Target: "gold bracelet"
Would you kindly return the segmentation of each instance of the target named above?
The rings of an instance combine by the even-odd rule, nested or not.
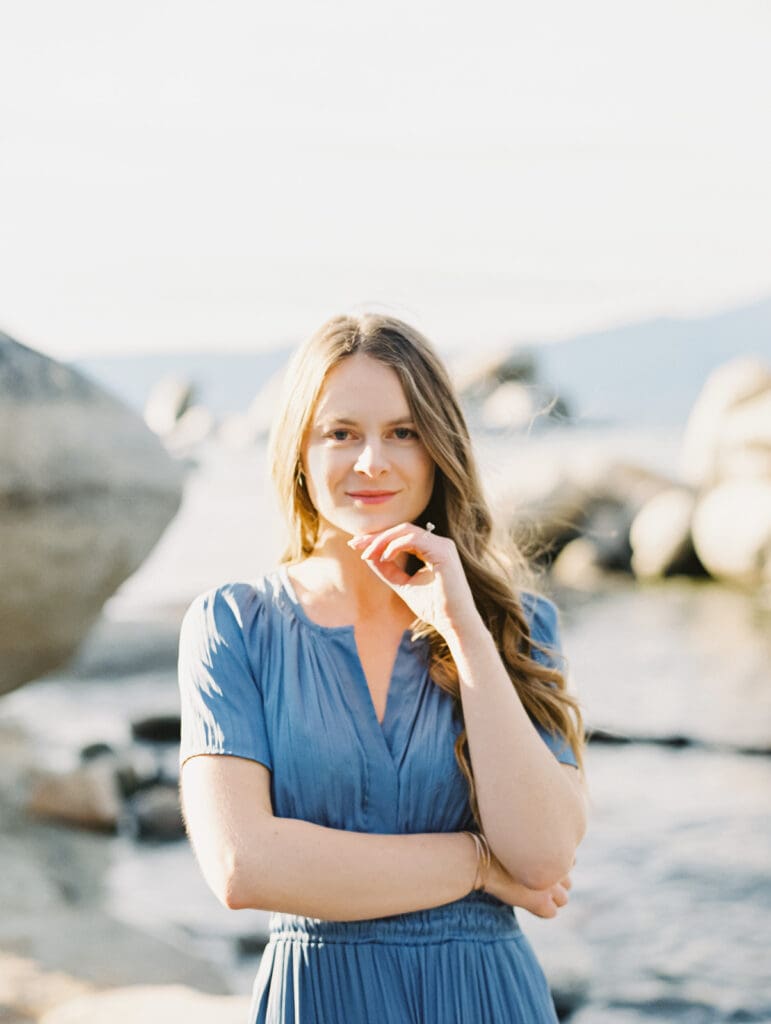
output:
[[[484,888],[491,863],[491,855],[490,848],[485,836],[482,834],[467,830],[466,834],[470,836],[474,843],[477,857],[476,870],[473,886],[471,891],[477,891]]]
[[[467,831],[464,833],[471,838],[474,844],[476,857],[475,874],[471,890],[472,892],[477,890],[480,876],[480,868],[482,853],[481,845],[477,834],[471,831]]]
[[[488,840],[483,833],[479,833],[478,838],[483,851],[481,875],[479,888],[484,889],[486,885],[491,865],[492,855]]]

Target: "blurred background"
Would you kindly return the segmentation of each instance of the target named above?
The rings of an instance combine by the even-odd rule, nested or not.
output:
[[[183,612],[200,590],[274,568],[284,535],[266,470],[265,442],[289,351],[337,311],[387,310],[422,329],[448,361],[461,395],[498,521],[531,553],[541,588],[558,603],[571,686],[581,698],[589,734],[590,830],[579,851],[570,902],[553,922],[518,914],[547,972],[561,1019],[577,1024],[770,1021],[771,863],[771,181],[771,7],[761,0],[476,4],[311,5],[157,0],[124,6],[32,0],[0,10],[0,918],[0,1022],[243,1022],[268,915],[224,910],[204,885],[183,835],[177,799],[177,634]]]

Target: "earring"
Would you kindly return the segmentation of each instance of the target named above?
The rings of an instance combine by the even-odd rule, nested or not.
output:
[[[297,483],[299,487],[304,487],[305,483],[304,473],[300,469],[297,476]]]

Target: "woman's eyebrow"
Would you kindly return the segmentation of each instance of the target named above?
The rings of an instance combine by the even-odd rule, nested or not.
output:
[[[322,423],[331,423],[342,424],[348,426],[357,426],[360,424],[354,419],[343,416],[326,415],[322,417]],[[392,427],[398,425],[407,423],[412,424],[414,419],[408,414],[390,421],[385,424],[386,427]]]

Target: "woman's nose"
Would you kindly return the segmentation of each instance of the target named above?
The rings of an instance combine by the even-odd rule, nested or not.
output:
[[[381,446],[373,443],[367,443],[362,449],[358,457],[354,468],[356,471],[364,473],[369,476],[374,476],[379,474],[388,468],[386,458]]]

